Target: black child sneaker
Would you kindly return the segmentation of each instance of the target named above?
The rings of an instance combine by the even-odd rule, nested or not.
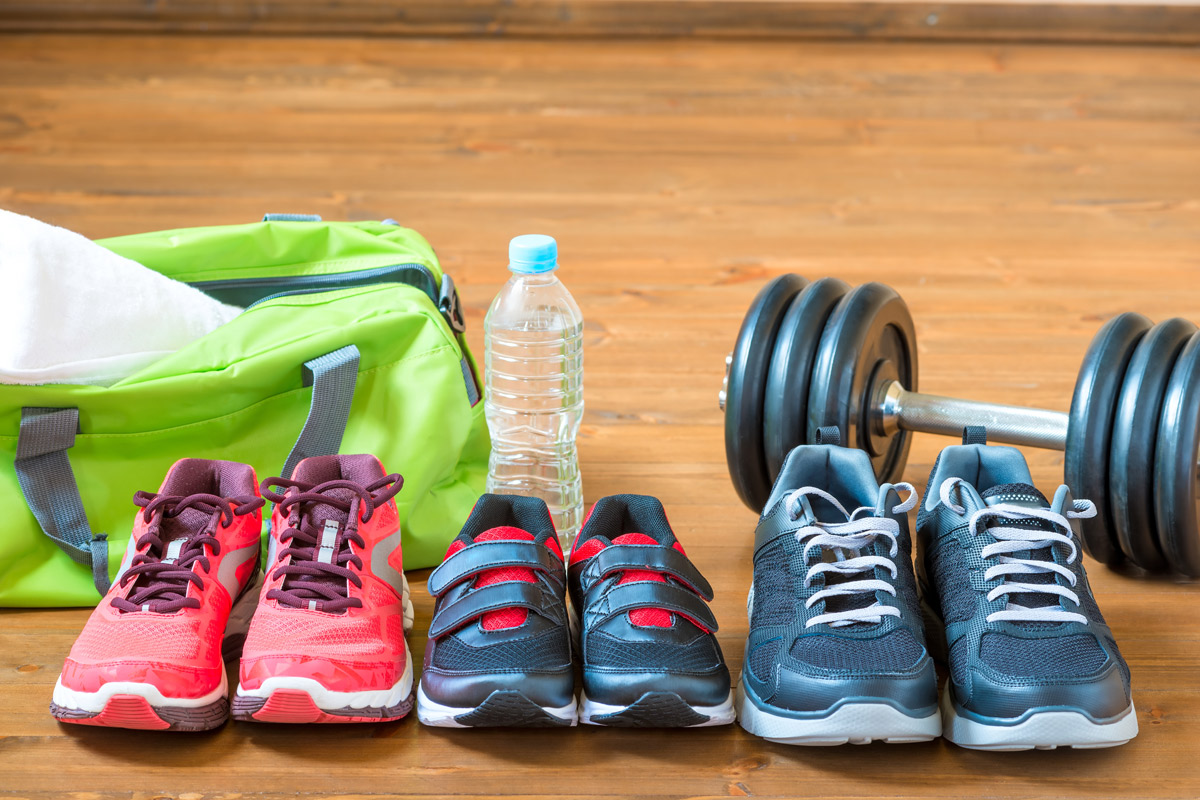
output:
[[[571,726],[577,723],[563,557],[547,507],[539,498],[486,494],[481,497],[441,565],[430,574],[426,585],[436,599],[417,702],[418,719],[425,725],[456,728],[506,726],[533,727]]]
[[[906,512],[917,504],[911,484],[878,485],[867,453],[839,446],[836,428],[821,428],[820,444],[798,446],[787,455],[755,532],[754,575],[748,603],[750,628],[739,690],[739,722],[750,733],[780,743],[810,745],[861,744],[880,740],[892,743],[927,741],[940,734],[935,666],[926,651],[912,565]]]
[[[734,718],[730,676],[715,634],[718,625],[706,601],[713,599],[711,587],[687,557],[670,526],[662,506],[655,497],[618,494],[600,499],[592,508],[575,543],[570,559],[569,586],[582,661],[583,689],[580,699],[580,719],[582,723],[622,727],[694,727],[730,724]]]
[[[934,466],[918,521],[922,594],[929,616],[930,643],[941,657],[948,657],[950,677],[942,696],[944,737],[965,748],[997,750],[1048,749],[1063,746],[1095,748],[1119,745],[1136,736],[1139,727],[1131,698],[1129,670],[1095,602],[1080,557],[1079,519],[1096,515],[1094,503],[1074,499],[1066,486],[1060,486],[1050,502],[1033,485],[1024,457],[1013,447],[986,446],[982,429],[968,428],[963,445],[944,448]]]

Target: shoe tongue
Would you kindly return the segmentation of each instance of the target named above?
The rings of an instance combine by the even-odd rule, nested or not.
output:
[[[623,573],[618,584],[639,580],[643,581],[666,582],[665,578],[660,572],[649,570],[628,570]],[[659,545],[660,543],[648,535],[634,532],[621,535],[612,540],[612,545]]]
[[[835,506],[819,496],[801,498],[802,520],[806,525],[816,521],[840,523],[847,521],[846,516]],[[855,593],[831,596],[825,600],[825,613],[831,613],[866,608],[876,603],[875,592],[855,592]],[[831,588],[840,584],[875,578],[873,572],[845,575],[834,572],[827,572],[823,575],[825,586]],[[823,561],[834,562],[838,560],[836,548],[828,547],[819,547],[815,551]],[[870,549],[865,548],[857,551],[849,550],[844,553],[846,558],[852,558],[858,555],[871,553]],[[880,624],[875,622],[855,622],[845,627],[851,629],[855,629]],[[805,507],[804,501],[814,501]]]
[[[308,491],[347,503],[349,509],[345,510],[321,501],[297,503],[289,508],[287,523],[313,539],[312,543],[294,540],[288,545],[307,554],[301,556],[293,555],[293,565],[307,560],[327,560],[331,563],[342,565],[349,554],[347,542],[350,534],[350,512],[356,508],[353,502],[360,496],[352,489],[340,487],[322,488],[323,484],[319,483]],[[324,611],[329,600],[317,591],[304,585],[318,583],[333,586],[341,597],[348,597],[349,585],[347,579],[325,572],[309,574],[290,574],[285,577],[281,589],[291,594],[291,599],[280,601],[293,607],[309,607]],[[327,481],[341,479],[328,476]]]
[[[520,567],[503,567],[485,571],[479,574],[474,584],[478,588],[508,582],[536,583],[536,577],[531,569]],[[523,608],[509,608],[488,612],[481,617],[481,625],[486,630],[496,630],[519,627],[525,623],[528,617],[528,611]],[[510,526],[500,526],[485,531],[474,537],[474,542],[509,541],[535,541],[535,536],[522,529]]]
[[[147,553],[151,560],[168,561],[178,564],[193,555],[203,554],[191,540],[208,530],[213,521],[213,514],[190,506],[175,516],[160,515],[158,522],[158,537],[162,544],[151,546]],[[169,613],[178,609],[178,602],[187,596],[188,583],[178,578],[164,579],[157,575],[143,573],[132,581],[127,597],[132,603],[159,613]]]
[[[830,596],[825,602],[825,612],[830,613],[865,608],[873,605],[876,601],[875,592],[856,592],[851,594]],[[874,574],[870,572],[854,575],[843,575],[833,572],[825,572],[824,577],[826,587],[834,587],[839,584],[874,578]],[[822,548],[821,553],[825,561],[833,562],[837,560],[832,548]],[[869,626],[877,625],[877,622],[856,622],[846,627],[853,629]],[[850,552],[847,557],[854,557],[854,553]],[[864,550],[859,553],[869,551]]]
[[[333,455],[310,457],[302,460],[296,467],[292,477],[296,480],[312,486],[312,491],[349,505],[359,495],[350,488],[340,487],[323,488],[328,484],[337,481],[344,481],[364,487],[372,484],[384,475],[381,465],[373,456],[359,456]],[[349,520],[349,512],[322,502],[304,503],[301,509],[304,520],[316,530],[322,530],[326,521],[334,521],[344,529]]]
[[[630,532],[618,536],[612,540],[613,544],[658,545],[663,544],[651,536],[640,532]]]
[[[178,539],[186,539],[205,531],[212,521],[212,514],[190,507],[185,509],[177,516],[163,516],[160,525],[160,538],[165,544]]]
[[[664,609],[652,608],[632,609],[628,615],[630,621],[634,626],[649,627],[671,627],[673,620],[672,614]],[[637,581],[666,583],[666,578],[662,573],[651,570],[625,570],[617,581],[618,585]],[[633,532],[619,535],[611,541],[613,545],[659,545],[660,543],[650,536],[640,533]]]
[[[1011,483],[992,487],[980,494],[987,506],[1005,505],[1040,509],[1049,508],[1050,504],[1042,493],[1032,485],[1025,483]],[[1026,608],[1055,607],[1060,605],[1056,595],[1037,593],[1008,594],[1008,603]],[[1005,527],[1042,528],[1053,531],[1054,526],[1042,520],[1034,519],[1009,519],[991,516],[988,520],[988,527]],[[1014,576],[1014,580],[1029,584],[1055,584],[1055,576],[1052,572]],[[1017,551],[1011,556],[1043,561],[1054,561],[1051,548],[1041,548],[1035,550]],[[1015,623],[1025,625],[1034,623]]]
[[[570,557],[571,564],[577,564],[594,556],[610,545],[659,545],[663,544],[650,536],[639,532],[630,532],[618,536],[611,540],[602,535],[594,535],[577,545]],[[628,612],[628,619],[634,625],[644,627],[671,627],[673,623],[673,615],[666,610],[653,608],[641,608]],[[658,572],[650,570],[625,570],[618,579],[617,585],[635,581],[666,582],[665,576]]]
[[[474,539],[475,542],[502,541],[534,541],[536,537],[524,530],[513,526],[500,526],[485,531],[477,535]]]
[[[314,503],[304,510],[304,515],[312,526],[318,530],[322,528],[325,522],[331,520],[345,526],[349,519],[349,512],[325,503]],[[358,495],[351,490],[343,488],[334,488],[322,491],[322,494],[350,504]]]
[[[841,523],[847,521],[847,516],[835,505],[823,497],[816,495],[802,495],[798,500],[799,523],[806,525],[818,523]]]
[[[1048,508],[1050,504],[1042,493],[1032,485],[1025,483],[1013,483],[994,486],[984,491],[981,495],[987,505],[992,506],[1002,503],[1019,506],[1025,506],[1033,508]]]

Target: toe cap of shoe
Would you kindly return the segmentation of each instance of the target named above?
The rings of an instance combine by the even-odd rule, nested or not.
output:
[[[369,660],[352,660],[296,654],[271,654],[242,658],[239,673],[239,685],[244,689],[258,689],[266,679],[276,677],[290,677],[312,679],[331,691],[353,692],[390,689],[400,678],[405,666],[403,659]]]
[[[932,660],[926,656],[917,666],[902,673],[857,675],[847,672],[816,672],[787,663],[778,664],[765,681],[744,673],[743,678],[764,701],[770,705],[790,712],[818,714],[832,710],[845,701],[886,703],[912,714],[929,714],[937,705],[937,676]]]
[[[203,696],[217,689],[221,685],[222,669],[220,664],[209,666],[194,666],[150,660],[109,660],[97,662],[82,662],[69,658],[65,661],[60,681],[65,688],[78,692],[97,692],[103,685],[114,683],[130,683],[151,684],[165,697],[187,698]]]
[[[994,676],[977,669],[970,669],[969,687],[952,681],[952,695],[956,705],[975,715],[992,719],[1015,720],[1034,710],[1076,710],[1095,720],[1108,719],[1122,714],[1130,705],[1130,698],[1117,665],[1113,663],[1096,676],[1085,679],[1022,679],[1006,676]]]

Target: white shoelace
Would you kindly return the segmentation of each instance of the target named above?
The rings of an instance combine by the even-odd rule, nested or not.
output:
[[[837,560],[833,562],[820,561],[809,568],[804,581],[806,589],[819,574],[830,573],[847,576],[871,572],[877,567],[887,569],[894,580],[899,572],[894,559],[898,552],[899,523],[894,519],[881,516],[858,517],[861,512],[883,513],[889,490],[908,492],[908,499],[891,509],[891,513],[905,513],[916,505],[917,497],[913,485],[906,483],[882,485],[876,507],[863,506],[849,513],[838,500],[828,493],[815,487],[804,487],[787,494],[784,510],[795,520],[801,517],[801,498],[811,495],[822,498],[846,516],[845,522],[814,522],[799,529],[794,536],[804,545],[803,555],[806,561],[812,548],[829,548]],[[825,623],[834,628],[862,622],[878,623],[886,616],[900,616],[899,609],[876,602],[866,607],[819,614],[806,622],[806,628]],[[892,583],[873,577],[833,584],[814,593],[806,602],[806,609],[830,597],[886,592],[894,597],[897,593]],[[879,537],[889,541],[889,557],[862,553]]]
[[[1056,543],[1068,547],[1067,564],[1072,564],[1079,555],[1068,519],[1090,518],[1096,515],[1096,507],[1091,500],[1073,500],[1073,507],[1064,516],[1049,509],[1033,508],[1002,503],[975,511],[968,520],[972,536],[978,535],[981,521],[989,516],[1012,520],[1040,520],[1050,523],[1056,530],[1015,526],[983,527],[997,541],[984,547],[979,554],[983,560],[995,558],[997,563],[985,571],[984,580],[1001,578],[1002,582],[987,594],[988,601],[1010,594],[1048,594],[1067,599],[1079,606],[1078,593],[1056,583],[1026,583],[1008,577],[1013,576],[1054,573],[1063,576],[1072,588],[1078,583],[1074,573],[1066,567],[1052,561],[1013,557],[1010,553],[1052,548]],[[1027,607],[1008,601],[1005,609],[988,614],[986,621],[1041,622],[1077,622],[1087,624],[1085,615],[1065,610],[1059,606]],[[940,500],[960,515],[966,510],[951,500],[951,491],[963,480],[954,477],[940,484]]]

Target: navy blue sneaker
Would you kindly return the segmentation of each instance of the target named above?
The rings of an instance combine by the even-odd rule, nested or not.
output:
[[[986,446],[981,429],[970,429],[964,445],[944,448],[933,468],[917,526],[921,556],[919,572],[932,647],[949,662],[950,677],[942,696],[944,736],[966,748],[1000,750],[1109,747],[1125,743],[1136,735],[1139,727],[1131,699],[1129,670],[1093,597],[1080,556],[1079,519],[1096,515],[1091,501],[1073,499],[1067,487],[1060,486],[1051,503],[1035,488],[1022,453],[1012,447]]]
[[[583,691],[579,699],[581,723],[622,727],[695,727],[730,724],[734,717],[730,675],[715,635],[718,625],[707,603],[713,597],[709,584],[690,561],[672,531],[660,501],[650,496],[620,495],[601,498],[591,509],[573,548],[569,570],[569,586],[582,663]]]
[[[739,721],[748,732],[776,742],[811,745],[860,744],[878,740],[897,743],[931,740],[941,733],[935,667],[925,648],[912,564],[906,512],[917,504],[911,484],[877,484],[867,453],[837,446],[836,429],[822,429],[822,444],[796,447],[787,457],[769,497],[755,534],[754,575],[748,603],[750,629],[739,691]]]
[[[485,494],[481,497],[441,565],[428,576],[427,587],[436,600],[417,698],[418,717],[423,724],[440,727],[538,727],[569,726],[577,723],[571,648],[566,606],[566,577],[562,553],[546,504],[537,498]]]

